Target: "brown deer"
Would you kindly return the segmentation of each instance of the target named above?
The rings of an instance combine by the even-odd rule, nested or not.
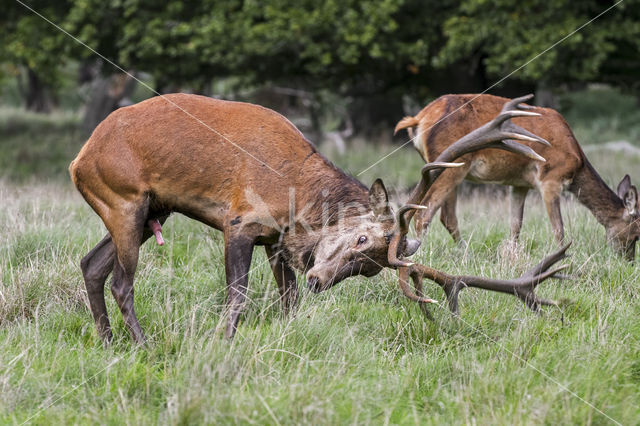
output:
[[[70,166],[72,180],[84,198],[106,225],[108,234],[80,261],[90,306],[100,336],[108,342],[112,337],[104,296],[104,282],[113,271],[112,292],[134,339],[141,344],[145,337],[135,314],[133,284],[140,245],[154,234],[161,244],[161,225],[171,213],[178,212],[224,232],[226,278],[228,293],[228,318],[225,336],[233,338],[246,297],[249,270],[254,245],[265,245],[285,310],[294,306],[297,296],[295,270],[306,272],[307,284],[313,292],[326,290],[348,277],[356,275],[373,276],[385,267],[406,268],[412,265],[399,258],[415,253],[420,241],[406,239],[405,217],[412,206],[400,208],[401,224],[396,224],[383,182],[377,179],[369,189],[333,165],[315,149],[289,121],[273,111],[251,104],[216,100],[194,95],[174,94],[155,98],[115,111],[99,125]],[[505,139],[540,140],[536,137],[517,134],[518,128],[509,121],[510,117],[533,114],[519,109],[512,101],[498,117],[451,146],[457,150],[447,158],[452,159],[489,145],[539,158],[530,148]],[[502,283],[511,294],[525,282],[530,307],[535,307],[534,284],[554,275],[557,270],[547,272],[548,267],[558,260],[557,256],[542,265],[538,272],[513,281],[495,281],[479,278],[495,285]],[[417,295],[407,286],[405,281],[400,283],[404,293],[413,300],[424,303],[433,301]],[[459,164],[425,165],[430,170]]]
[[[640,226],[637,190],[631,183],[627,174],[617,187],[617,194],[608,187],[589,162],[563,117],[554,109],[534,107],[526,105],[525,109],[540,114],[542,118],[519,117],[513,121],[531,132],[549,141],[550,145],[538,147],[537,151],[546,161],[518,155],[501,150],[489,149],[469,153],[459,159],[465,166],[446,170],[419,203],[428,207],[417,215],[415,225],[420,232],[425,232],[437,210],[441,209],[440,220],[456,242],[465,243],[461,240],[456,214],[456,188],[465,179],[474,182],[511,185],[511,240],[516,241],[520,234],[527,192],[533,187],[541,193],[557,241],[562,242],[564,234],[560,205],[560,197],[563,190],[568,189],[591,211],[599,223],[605,227],[607,239],[614,249],[630,260],[634,259],[636,242],[640,235]],[[485,94],[479,95],[445,95],[430,103],[414,117],[406,117],[397,124],[395,132],[406,128],[415,146],[426,163],[433,160],[459,138],[497,114],[508,99]]]

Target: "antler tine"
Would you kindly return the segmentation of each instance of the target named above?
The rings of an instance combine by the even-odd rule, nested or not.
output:
[[[391,267],[408,267],[414,264],[398,258],[398,249],[402,240],[409,230],[409,225],[415,211],[419,209],[426,209],[427,207],[417,204],[410,203],[401,207],[396,214],[396,229],[393,234],[390,241],[388,251],[388,262]],[[425,194],[432,182],[428,174],[434,170],[441,170],[445,168],[450,168],[461,167],[465,163],[434,162],[426,164],[421,171],[422,177],[417,187],[426,186]]]
[[[437,303],[437,301],[429,298],[426,298],[413,292],[410,287],[408,283],[408,278],[410,275],[410,268],[402,268],[399,273],[399,284],[402,291],[410,300],[418,302],[422,304],[427,303]],[[417,285],[418,282],[415,280],[413,275],[411,275]]]
[[[535,108],[528,105],[520,105],[520,104],[533,98],[535,96],[532,94],[528,94],[521,97],[515,98],[509,101],[504,105],[502,110],[503,112],[509,110],[511,110],[515,108],[524,109],[531,109]]]
[[[535,152],[534,150],[527,146],[519,143],[513,140],[506,140],[502,142],[503,146],[502,149],[519,154],[523,155],[531,159],[542,162],[546,162],[546,159]]]
[[[392,267],[410,267],[415,263],[402,260],[398,257],[399,246],[404,237],[408,233],[409,223],[405,217],[405,213],[419,209],[425,209],[428,207],[412,204],[408,204],[399,208],[398,212],[396,214],[396,229],[393,233],[390,241],[387,256],[389,265]],[[407,297],[413,298],[418,296],[412,295]]]
[[[558,273],[569,266],[563,265],[550,269],[557,262],[566,257],[566,251],[570,245],[570,243],[546,257],[533,268],[523,274],[518,278],[510,280],[495,279],[473,276],[453,276],[423,265],[415,264],[410,267],[408,272],[400,271],[405,276],[410,275],[414,280],[427,278],[439,284],[446,293],[450,309],[454,314],[458,314],[458,294],[464,287],[472,287],[514,295],[520,299],[531,309],[537,312],[541,305],[559,305],[556,301],[539,298],[535,293],[535,288],[542,282],[550,278],[559,278]]]
[[[412,210],[423,209],[427,209],[427,207],[425,206],[413,204],[406,204],[398,209],[396,216],[396,223],[401,233],[405,235],[408,233],[409,228],[409,224],[406,220],[404,216],[405,213]]]
[[[546,257],[535,266],[523,274],[522,277],[533,277],[538,275],[549,268],[550,266],[567,257],[566,250],[572,245],[572,241],[570,241],[553,253]]]

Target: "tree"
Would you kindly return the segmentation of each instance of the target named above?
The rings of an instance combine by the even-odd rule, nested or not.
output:
[[[446,67],[461,59],[476,55],[480,57],[488,75],[496,80],[507,75],[533,58],[538,57],[516,73],[513,78],[535,83],[540,87],[556,87],[569,83],[582,83],[605,80],[617,85],[625,83],[617,67],[611,65],[624,61],[627,77],[640,68],[640,1],[628,0],[620,4],[542,55],[537,56],[558,41],[595,17],[614,3],[610,1],[591,0],[578,2],[567,0],[535,0],[524,2],[517,0],[499,0],[490,2],[483,0],[464,0],[456,13],[446,20],[443,31],[448,40],[435,59],[439,66]]]
[[[439,38],[438,17],[450,10],[452,1],[385,0],[381,1],[329,0],[323,2],[283,0],[264,2],[249,1],[205,2],[172,1],[162,4],[145,0],[107,3],[96,0],[85,0],[74,5],[66,23],[80,38],[127,69],[148,72],[153,76],[157,90],[161,92],[172,86],[189,86],[201,93],[212,79],[232,78],[238,87],[280,85],[317,92],[323,90],[355,98],[369,97],[368,101],[356,103],[363,116],[375,117],[375,109],[389,104],[386,94],[395,90],[396,110],[402,92],[408,87],[423,90],[431,56],[435,53]],[[419,19],[429,14],[430,21]]]
[[[65,57],[64,52],[68,49],[68,38],[35,14],[16,2],[9,2],[3,6],[3,15],[0,19],[0,37],[3,41],[0,45],[0,62],[6,62],[14,64],[19,84],[27,109],[39,112],[48,112],[55,101],[55,91],[60,82],[60,66]],[[33,1],[30,5],[54,21],[61,21],[68,7],[68,3],[64,1],[53,2]]]

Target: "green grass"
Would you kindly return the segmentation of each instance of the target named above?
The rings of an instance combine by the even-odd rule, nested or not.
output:
[[[569,198],[562,203],[567,236],[574,241],[569,260],[575,280],[544,282],[537,291],[544,297],[571,300],[558,309],[546,309],[541,317],[531,313],[514,297],[470,289],[461,294],[461,317],[453,318],[442,304],[430,307],[436,321],[430,322],[398,289],[395,274],[388,270],[373,278],[353,278],[322,294],[309,293],[300,277],[301,302],[294,316],[283,316],[277,303],[277,289],[262,249],[256,250],[250,279],[249,302],[234,342],[222,338],[225,292],[221,233],[177,215],[165,223],[166,246],[143,245],[136,281],[136,310],[150,341],[148,349],[138,349],[130,339],[111,295],[106,297],[116,339],[106,349],[97,338],[79,268],[79,260],[105,234],[104,226],[67,181],[65,169],[70,157],[42,163],[42,175],[19,171],[8,161],[23,134],[33,131],[34,151],[56,140],[69,145],[63,152],[78,150],[83,138],[56,120],[45,121],[46,133],[29,129],[1,139],[0,164],[6,164],[4,180],[0,180],[0,371],[0,423],[79,424],[311,423],[478,424],[608,424],[612,421],[597,410],[624,424],[637,424],[640,417],[640,267],[621,261],[604,243],[604,231],[588,211]],[[455,246],[441,224],[435,222],[415,259],[450,272],[514,278],[555,248],[549,224],[538,196],[530,196],[520,246],[511,250],[502,242],[508,234],[507,199],[489,192],[474,192],[459,203],[460,230],[471,245],[466,253]],[[415,181],[421,162],[412,149],[402,150],[360,177],[368,184],[381,175],[389,187],[404,189]],[[640,180],[636,158],[606,151],[591,159],[610,184],[618,181],[627,170],[636,182]],[[325,146],[336,162],[355,175],[393,147],[368,145],[362,141],[353,145],[349,154],[338,158]],[[443,301],[443,293],[436,285],[427,286],[428,295]],[[41,167],[25,160],[25,170]]]

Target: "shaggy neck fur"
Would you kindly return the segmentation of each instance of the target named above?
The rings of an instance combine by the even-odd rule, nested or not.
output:
[[[609,188],[585,157],[583,160],[583,166],[577,173],[569,189],[579,200],[583,204],[591,211],[599,223],[608,229],[613,223],[620,220],[624,206],[623,202],[614,191]]]
[[[295,224],[290,224],[288,230],[282,235],[280,247],[284,257],[289,265],[301,271],[309,269],[314,263],[313,253],[318,242],[322,236],[332,232],[341,232],[340,225],[341,220],[348,222],[349,218],[371,213],[368,196],[368,189],[359,181],[340,170],[318,152],[314,152],[305,162],[296,181]]]

